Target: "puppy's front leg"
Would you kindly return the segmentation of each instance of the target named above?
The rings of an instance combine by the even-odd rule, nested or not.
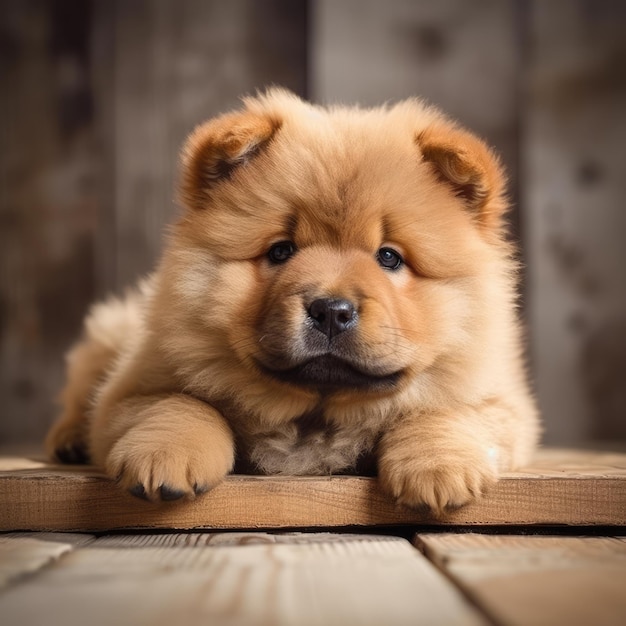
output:
[[[378,461],[379,475],[382,487],[400,503],[412,508],[428,510],[438,517],[448,510],[455,509],[482,495],[488,487],[497,480],[498,471],[510,469],[512,455],[511,442],[506,441],[506,428],[510,426],[512,416],[508,408],[494,404],[489,404],[481,407],[464,407],[461,412],[456,412],[408,416],[383,436],[380,444]]]
[[[137,497],[150,500],[175,500],[185,497],[192,499],[220,482],[232,469],[234,462],[234,438],[231,429],[218,411],[204,402],[182,394],[169,394],[150,396],[131,396],[109,407],[105,415],[97,415],[92,430],[92,448],[96,462],[124,488]]]

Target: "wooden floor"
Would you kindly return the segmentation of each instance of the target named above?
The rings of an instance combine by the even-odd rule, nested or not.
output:
[[[583,537],[571,536],[417,532],[410,540],[392,536],[326,533],[186,533],[105,535],[32,533],[0,535],[0,622],[5,626],[184,624],[240,625],[358,625],[389,626],[414,624],[435,625],[507,625],[622,626],[626,621],[626,540],[622,537]]]
[[[509,476],[482,502],[439,522],[398,509],[379,492],[374,479],[356,478],[261,480],[234,476],[220,489],[189,505],[161,507],[128,498],[95,471],[50,466],[35,459],[6,457],[0,461],[0,537],[0,624],[4,626],[195,625],[342,625],[535,625],[594,626],[626,624],[626,455],[546,451],[533,467]]]

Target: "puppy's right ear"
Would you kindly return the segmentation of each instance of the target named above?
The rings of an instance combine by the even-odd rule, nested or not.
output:
[[[280,120],[271,114],[247,111],[241,111],[222,115],[196,127],[187,140],[182,153],[182,176],[180,192],[183,203],[190,208],[199,209],[205,206],[211,190],[218,182],[229,178],[236,169],[243,166],[258,153],[280,127]]]

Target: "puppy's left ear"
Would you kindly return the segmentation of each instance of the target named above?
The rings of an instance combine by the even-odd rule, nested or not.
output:
[[[462,199],[467,208],[476,218],[481,226],[497,228],[501,225],[501,219],[508,205],[503,197],[506,179],[501,165],[498,159],[484,143],[472,134],[445,122],[436,121],[417,135],[417,143],[421,149],[424,161],[428,162],[439,180],[450,187],[454,194]]]
[[[182,202],[189,208],[204,208],[212,190],[219,182],[230,178],[236,170],[254,158],[269,141],[281,125],[280,120],[272,114],[244,110],[225,114],[198,126],[190,135],[183,149],[182,158],[182,173],[180,189]]]

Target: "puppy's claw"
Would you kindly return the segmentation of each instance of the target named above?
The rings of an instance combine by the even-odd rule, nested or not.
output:
[[[201,495],[208,492],[211,488],[207,485],[198,485],[197,483],[193,485],[193,490],[196,496],[197,495]]]
[[[85,464],[89,463],[89,456],[86,447],[81,444],[69,444],[58,448],[54,451],[54,455],[57,460],[63,463],[70,464]]]
[[[164,484],[159,487],[160,496],[163,501],[173,501],[181,499],[185,496],[185,491],[171,487]]]
[[[455,502],[450,502],[452,503],[447,503],[444,508],[444,513],[452,513],[457,511],[464,507],[464,504]]]
[[[143,484],[139,483],[129,489],[129,493],[135,497],[144,500],[149,501],[149,499]]]
[[[419,504],[409,507],[413,510],[419,514],[426,517],[430,517],[433,513],[432,507],[426,503],[419,503]]]

